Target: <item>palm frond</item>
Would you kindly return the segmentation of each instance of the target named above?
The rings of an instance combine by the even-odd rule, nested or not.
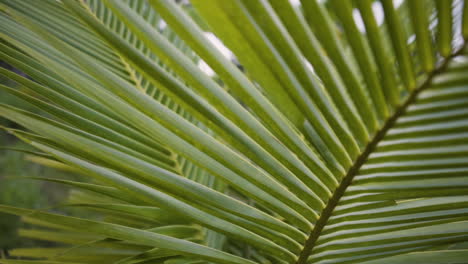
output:
[[[32,105],[37,113],[0,103],[0,115],[22,125],[22,130],[4,129],[38,149],[30,154],[33,161],[82,175],[86,178],[40,179],[68,185],[73,190],[61,206],[93,213],[86,220],[49,210],[33,210],[0,205],[0,211],[18,215],[33,228],[19,230],[21,236],[57,243],[58,247],[14,249],[11,255],[35,260],[0,260],[7,264],[112,263],[116,264],[171,263],[462,263],[467,258],[468,224],[468,79],[465,75],[468,65],[465,40],[468,35],[468,4],[464,0],[406,0],[398,6],[391,0],[327,1],[303,0],[297,7],[287,0],[195,0],[178,2],[171,0],[62,0],[18,1],[0,0],[0,59],[24,72],[30,79],[0,68],[0,74],[18,84],[19,89],[0,84],[1,89]],[[214,38],[233,54],[228,58],[212,40]],[[214,74],[203,72],[200,63],[207,64]],[[380,9],[385,19],[380,19],[375,9]]]

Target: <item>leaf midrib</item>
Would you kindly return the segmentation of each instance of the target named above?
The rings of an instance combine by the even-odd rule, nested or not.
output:
[[[441,62],[434,70],[430,72],[426,78],[416,89],[412,90],[405,100],[395,110],[391,117],[385,122],[383,126],[375,135],[355,161],[342,180],[325,207],[319,217],[305,244],[303,249],[300,254],[296,264],[305,264],[313,249],[321,233],[346,190],[350,185],[362,166],[367,160],[369,156],[373,152],[380,141],[384,138],[386,134],[394,125],[398,118],[405,114],[408,107],[409,106],[416,101],[418,95],[423,91],[430,86],[432,79],[438,74],[442,72],[446,69],[449,62],[455,57],[462,54],[467,44],[466,41],[459,49]]]

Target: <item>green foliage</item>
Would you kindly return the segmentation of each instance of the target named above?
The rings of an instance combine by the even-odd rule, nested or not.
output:
[[[28,75],[31,80],[1,68],[0,75],[12,81],[14,85],[0,85],[1,90],[30,104],[34,109],[8,102],[0,105],[0,115],[20,125],[23,129],[4,129],[36,149],[28,155],[35,161],[68,172],[60,177],[41,178],[47,182],[65,184],[73,189],[61,205],[90,213],[76,217],[66,212],[0,205],[0,212],[21,216],[32,227],[19,230],[21,236],[58,243],[56,248],[18,248],[10,252],[14,257],[36,259],[31,261],[0,260],[0,263],[223,263],[232,264],[267,263],[458,263],[468,256],[468,159],[468,77],[468,53],[465,42],[468,35],[468,2],[459,0],[447,1],[409,0],[396,9],[392,0],[327,1],[303,0],[298,8],[286,0],[191,0],[188,4],[169,0],[62,0],[20,1],[0,0],[0,58]],[[207,36],[216,36],[236,57],[226,57]],[[381,6],[385,17],[382,23],[377,20],[375,8]],[[205,62],[214,72],[210,75],[199,66]],[[360,14],[362,26],[356,25],[355,14]]]
[[[36,182],[32,181],[4,179],[9,176],[27,176],[38,175],[39,166],[33,166],[27,161],[25,161],[22,154],[14,152],[1,150],[0,159],[0,176],[2,183],[0,186],[0,202],[3,204],[32,208],[38,208],[43,207],[46,203],[46,198],[41,191],[41,185]],[[18,217],[1,213],[0,218],[0,232],[2,235],[0,241],[0,248],[11,248],[28,245],[25,241],[18,238],[16,233],[18,228],[22,225],[18,218]],[[24,143],[19,145],[24,147]]]
[[[44,201],[45,197],[40,194],[40,185],[34,182],[4,180],[5,176],[26,176],[26,171],[34,172],[37,167],[32,169],[29,162],[25,161],[22,154],[10,151],[0,150],[0,178],[2,182],[0,185],[0,203],[23,207],[34,208],[38,208],[44,205]],[[0,218],[0,248],[4,249],[27,245],[24,241],[19,238],[16,233],[18,228],[22,225],[17,216],[1,213]],[[19,106],[25,106],[24,102],[9,94],[1,91],[0,96],[2,103]],[[2,131],[0,134],[0,146],[12,145],[10,144],[15,141],[14,137]],[[10,126],[13,124],[7,120],[2,118],[0,121],[0,126]],[[14,85],[14,83],[5,78],[0,78],[0,83],[8,85]],[[27,144],[18,144],[23,147]]]

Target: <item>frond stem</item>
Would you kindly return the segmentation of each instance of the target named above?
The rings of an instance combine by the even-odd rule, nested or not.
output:
[[[346,174],[323,210],[303,248],[296,263],[299,264],[305,264],[315,246],[317,241],[320,236],[322,231],[349,185],[350,185],[362,166],[367,160],[369,156],[375,149],[378,143],[383,139],[386,134],[394,125],[400,116],[404,115],[409,105],[410,105],[416,101],[418,95],[424,90],[429,87],[434,76],[445,70],[449,62],[455,57],[463,53],[467,43],[465,42],[462,47],[443,60],[434,70],[430,72],[426,78],[417,88],[410,92],[406,99],[395,110],[391,117],[387,120],[383,126],[375,135],[358,158],[356,160],[353,165]]]

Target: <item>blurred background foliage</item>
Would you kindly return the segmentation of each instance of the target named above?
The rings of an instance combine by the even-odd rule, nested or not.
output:
[[[37,208],[52,207],[57,205],[58,201],[63,200],[67,194],[67,190],[62,185],[34,180],[20,179],[23,177],[49,177],[58,178],[67,173],[55,169],[43,166],[32,161],[31,156],[26,153],[13,149],[32,150],[30,146],[20,141],[0,128],[0,204],[4,204],[21,207],[30,208]],[[47,246],[47,243],[24,238],[20,238],[17,234],[17,229],[25,227],[23,223],[15,216],[0,213],[0,250],[3,254],[7,254],[8,249],[30,246]],[[1,91],[0,92],[0,102],[23,107],[26,103]],[[17,128],[17,125],[0,117],[0,126]],[[8,85],[13,85],[8,80],[0,77],[0,83]],[[11,69],[11,67],[3,62],[0,62],[0,67]]]

